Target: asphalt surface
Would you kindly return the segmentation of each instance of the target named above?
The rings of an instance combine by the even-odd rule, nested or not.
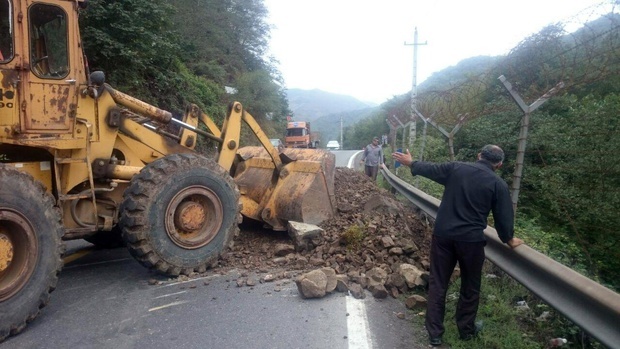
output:
[[[237,271],[181,282],[150,272],[133,259],[125,248],[99,250],[83,240],[68,241],[68,251],[58,284],[50,303],[23,332],[0,343],[0,349],[59,348],[209,348],[213,349],[248,348],[294,349],[299,348],[325,349],[329,348],[374,349],[427,348],[425,335],[413,325],[412,318],[417,315],[405,308],[402,300],[392,299],[376,300],[368,293],[366,299],[358,300],[345,293],[334,293],[320,299],[301,299],[293,280],[259,283],[252,287],[237,287],[236,281],[239,276]],[[349,167],[349,159],[360,151],[336,151],[338,167]]]
[[[0,344],[0,349],[11,348],[193,348],[316,348],[421,348],[426,346],[416,343],[412,319],[414,314],[406,309],[401,301],[393,299],[375,300],[369,293],[363,301],[342,293],[335,293],[320,299],[305,300],[300,297],[294,282],[276,283],[259,283],[253,287],[237,287],[236,280],[239,275],[234,271],[226,275],[216,275],[184,282],[178,282],[150,272],[135,261],[124,248],[106,250],[80,249],[90,245],[78,239],[69,243],[71,252],[50,303],[24,331]],[[404,320],[398,317],[399,313],[405,314]]]

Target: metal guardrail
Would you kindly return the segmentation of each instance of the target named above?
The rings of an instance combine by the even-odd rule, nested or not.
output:
[[[513,250],[499,240],[496,230],[488,226],[484,232],[487,239],[485,250],[486,258],[496,265],[552,307],[603,344],[610,348],[620,348],[620,294],[613,291],[538,252],[526,245],[522,245]],[[431,217],[435,218],[441,201],[412,186],[387,170],[382,168],[381,173],[386,180],[392,187]]]

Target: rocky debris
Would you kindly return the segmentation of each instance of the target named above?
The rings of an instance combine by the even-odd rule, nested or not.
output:
[[[275,256],[286,256],[290,254],[295,252],[295,248],[293,245],[289,244],[284,244],[280,243],[275,245],[274,252]]]
[[[320,298],[337,290],[340,292],[344,292],[348,290],[346,277],[336,275],[336,271],[331,268],[327,267],[325,268],[317,269],[301,275],[295,280],[300,295],[304,298]],[[339,288],[339,283],[341,284]]]
[[[323,230],[319,227],[315,225],[292,221],[289,221],[287,226],[288,232],[297,250],[303,251],[313,247],[309,244],[315,239],[320,237]]]
[[[425,286],[427,282],[425,278],[427,274],[416,267],[416,266],[408,264],[401,264],[399,268],[399,274],[403,277],[406,284],[409,288],[414,288],[418,286]]]
[[[337,287],[337,281],[338,281],[336,273],[332,268],[322,268],[321,271],[326,274],[327,279],[326,292],[329,293],[333,292]]]
[[[321,297],[334,291],[347,292],[357,298],[365,298],[364,288],[378,298],[389,296],[396,297],[411,290],[425,287],[429,262],[428,254],[432,227],[427,222],[419,219],[413,207],[399,200],[388,191],[379,187],[361,172],[345,168],[337,168],[335,174],[335,195],[338,209],[334,217],[317,226],[296,222],[289,222],[288,233],[243,226],[243,233],[235,237],[233,247],[222,255],[216,267],[206,273],[225,273],[229,270],[238,269],[247,276],[251,273],[263,274],[257,278],[262,282],[281,280],[295,280],[302,296],[308,298]],[[243,285],[250,286],[249,279],[244,279]]]
[[[327,291],[327,287],[328,281],[327,275],[321,270],[317,269],[301,275],[295,280],[298,290],[300,294],[303,298],[320,298],[326,295]]]
[[[363,289],[360,284],[355,283],[351,283],[349,287],[349,291],[352,296],[357,299],[363,299],[367,296],[366,295]]]
[[[423,296],[417,295],[412,295],[405,300],[405,304],[408,309],[426,309],[427,301]]]

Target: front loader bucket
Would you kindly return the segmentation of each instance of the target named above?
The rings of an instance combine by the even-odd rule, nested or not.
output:
[[[336,208],[334,189],[335,155],[328,151],[317,149],[296,149],[286,148],[279,154],[282,164],[281,169],[276,169],[274,163],[266,150],[262,147],[245,147],[238,150],[237,155],[237,164],[233,171],[233,177],[240,190],[242,206],[242,214],[247,217],[267,223],[275,230],[286,230],[287,221],[294,221],[312,224],[318,224],[333,216]]]

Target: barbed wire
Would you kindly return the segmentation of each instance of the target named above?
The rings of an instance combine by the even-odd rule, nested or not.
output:
[[[470,120],[494,114],[511,112],[520,113],[505,91],[497,79],[501,75],[507,76],[517,91],[522,94],[524,101],[535,100],[561,81],[565,84],[560,94],[572,92],[593,83],[601,81],[617,73],[620,68],[620,16],[614,3],[605,2],[596,6],[592,6],[567,20],[550,25],[540,32],[525,39],[495,64],[478,73],[469,72],[467,76],[456,77],[449,81],[438,84],[431,78],[421,85],[416,104],[419,111],[424,115],[435,114],[434,120],[439,124],[455,124],[457,115],[467,113],[471,115]],[[407,123],[411,113],[409,100],[405,97],[396,108],[400,112],[398,116],[403,123]],[[581,27],[570,34],[566,27],[575,27],[577,19],[581,21]],[[432,89],[426,88],[430,85],[436,86]],[[610,12],[602,14],[605,9]]]
[[[429,78],[420,85],[415,105],[411,101],[410,96],[405,96],[390,103],[388,113],[395,116],[404,124],[410,121],[412,104],[416,106],[419,112],[447,130],[451,130],[458,122],[459,115],[469,114],[463,130],[475,120],[494,116],[505,123],[502,132],[509,132],[515,143],[506,154],[514,155],[516,142],[524,113],[498,78],[503,75],[528,107],[562,82],[563,86],[550,100],[574,95],[578,100],[596,90],[599,95],[593,97],[602,99],[606,92],[617,92],[620,85],[620,16],[617,1],[605,1],[559,22],[550,25],[519,43],[506,56],[491,58],[472,58]],[[525,148],[525,156],[539,168],[540,174],[565,174],[570,178],[580,172],[598,180],[589,183],[574,184],[573,189],[585,191],[593,197],[617,198],[620,188],[618,183],[620,160],[615,154],[610,154],[607,140],[620,138],[618,126],[614,123],[606,128],[599,124],[599,118],[611,116],[585,112],[571,115],[579,120],[579,125],[574,125],[550,113],[559,105],[548,103],[549,109],[536,109],[530,120],[529,148]],[[556,198],[558,220],[565,222],[567,230],[584,246],[589,246],[595,241],[602,241],[601,251],[607,249],[611,255],[618,255],[604,239],[619,235],[612,222],[593,224],[584,218],[579,203],[572,203],[564,192],[567,188],[566,178],[550,175],[544,181],[546,199]],[[554,132],[555,137],[572,137],[568,143],[548,143],[550,135],[545,132]],[[591,268],[596,269],[596,263],[589,251],[585,251]],[[523,190],[533,196],[541,194],[526,186]],[[588,148],[579,144],[584,139],[589,139]],[[581,160],[566,163],[571,157]],[[604,217],[620,222],[606,213]],[[534,178],[538,178],[536,172],[530,172]],[[609,89],[599,88],[608,83]],[[444,139],[436,129],[437,136]],[[566,101],[571,103],[575,98]]]

